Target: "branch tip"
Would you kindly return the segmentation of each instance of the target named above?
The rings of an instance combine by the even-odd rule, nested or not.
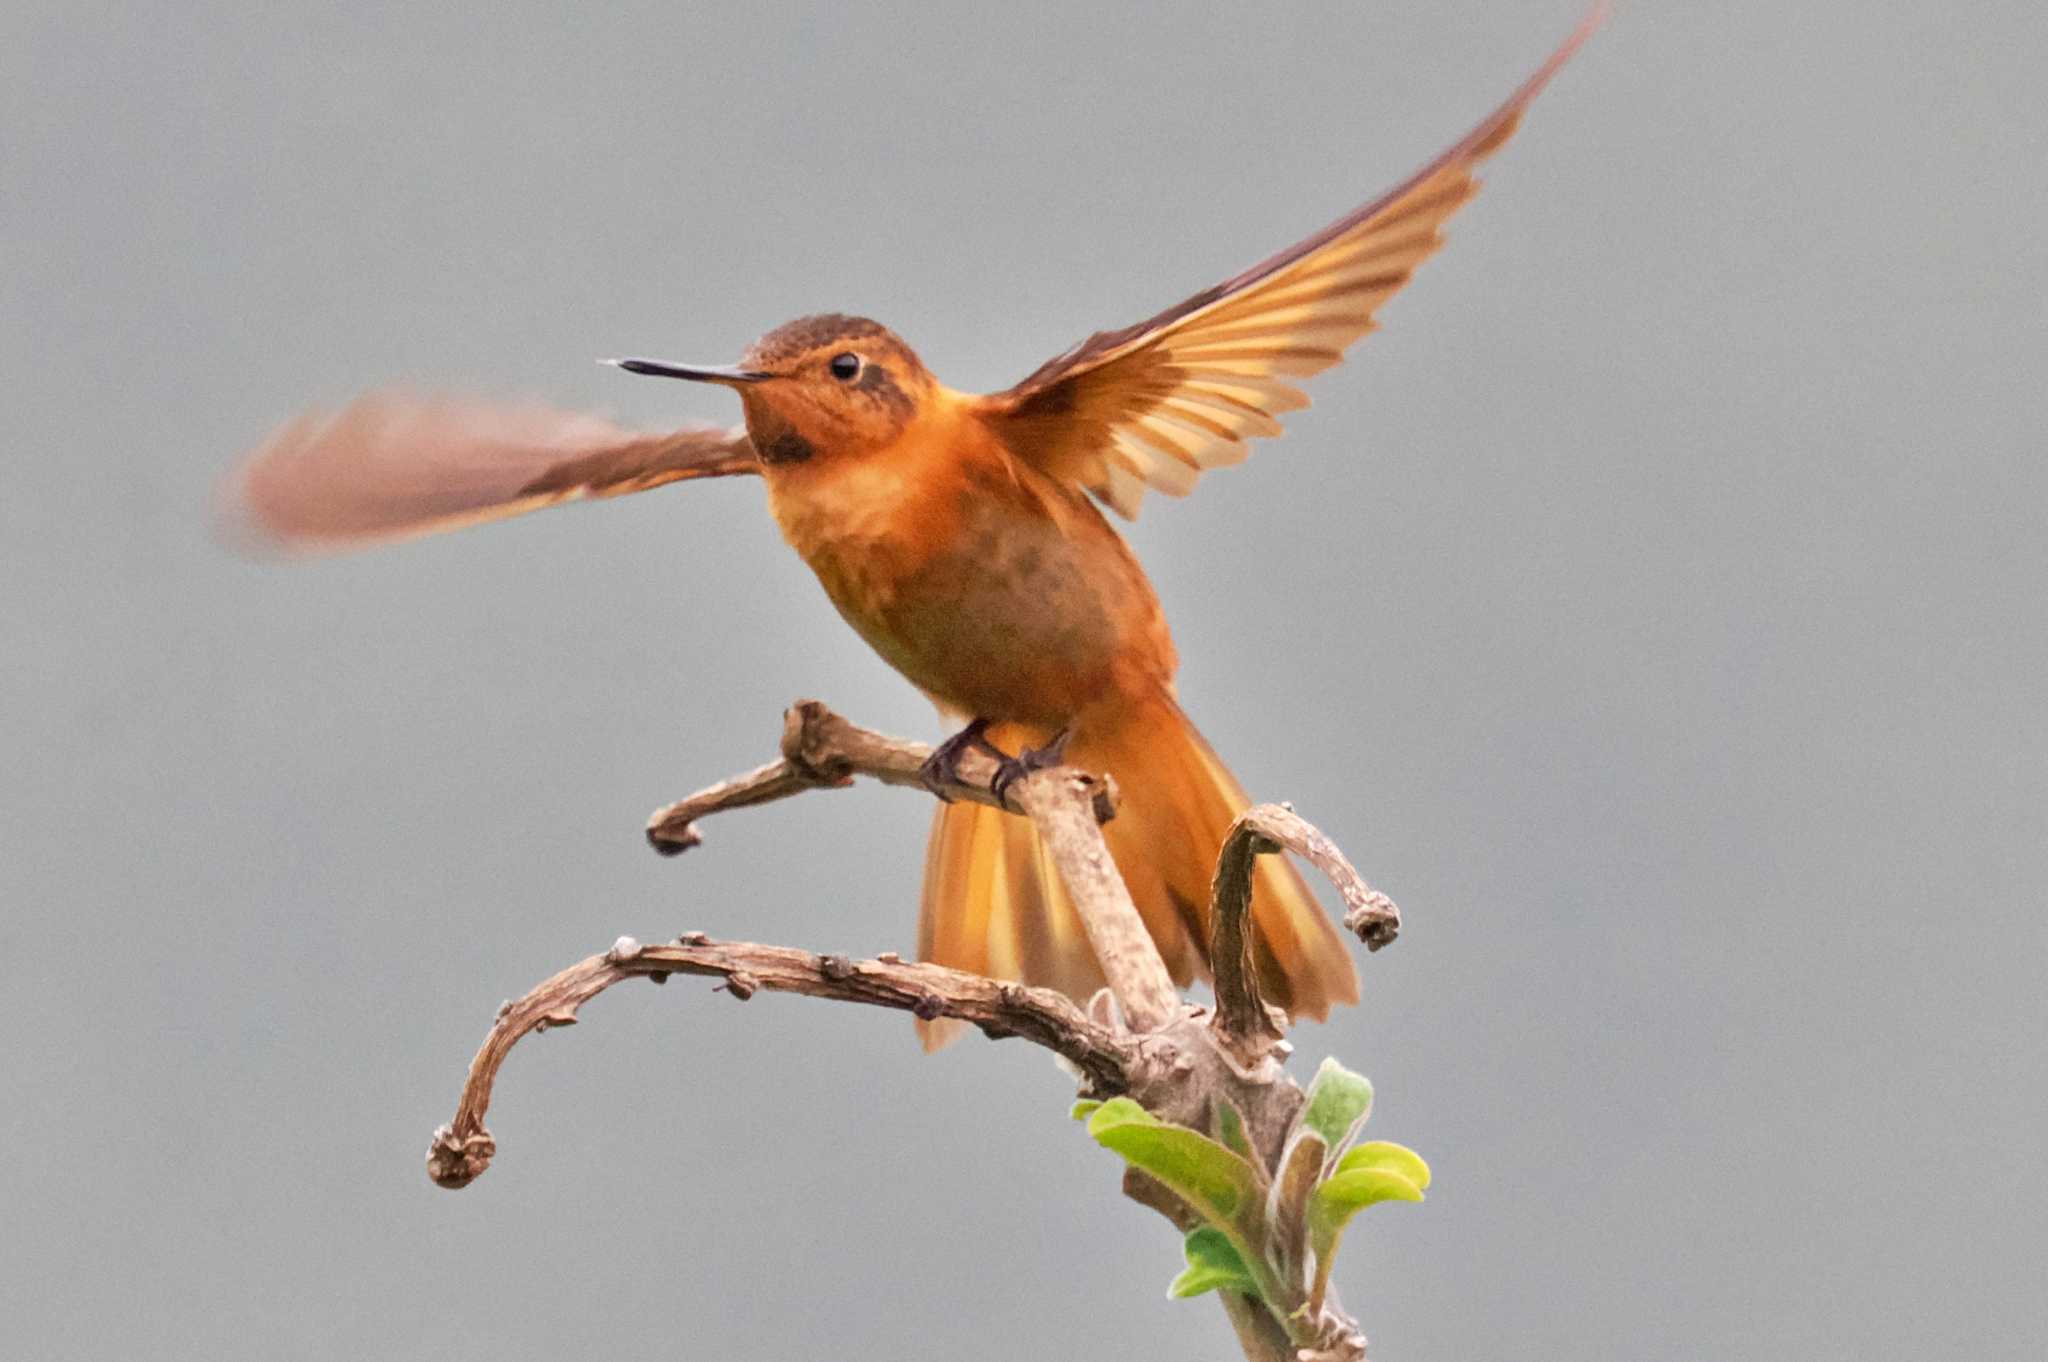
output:
[[[496,1151],[495,1141],[488,1131],[481,1128],[467,1136],[458,1136],[452,1126],[443,1125],[435,1131],[427,1158],[428,1173],[432,1181],[445,1188],[460,1189],[487,1170]]]
[[[645,831],[645,836],[651,848],[658,854],[665,857],[673,857],[702,844],[702,836],[688,822],[673,828],[660,828],[651,825]]]

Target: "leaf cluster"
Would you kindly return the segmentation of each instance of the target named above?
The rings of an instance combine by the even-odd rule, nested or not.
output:
[[[1168,1286],[1171,1297],[1189,1297],[1213,1290],[1237,1291],[1264,1304],[1296,1344],[1311,1345],[1318,1335],[1333,1260],[1346,1226],[1365,1207],[1387,1201],[1421,1201],[1430,1179],[1429,1167],[1415,1152],[1385,1140],[1353,1144],[1371,1111],[1372,1089],[1368,1080],[1327,1058],[1317,1072],[1274,1165],[1268,1169],[1248,1140],[1242,1115],[1226,1097],[1216,1099],[1210,1134],[1160,1120],[1129,1097],[1075,1104],[1075,1119],[1086,1119],[1089,1135],[1175,1194],[1202,1222],[1185,1237],[1186,1269]]]

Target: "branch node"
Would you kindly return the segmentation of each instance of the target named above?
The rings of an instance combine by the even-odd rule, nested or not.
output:
[[[844,787],[852,784],[853,765],[841,750],[841,731],[849,725],[821,702],[814,700],[799,700],[785,711],[781,750],[784,759],[806,783],[827,787]]]
[[[856,972],[855,966],[845,955],[819,955],[817,963],[819,972],[825,978],[836,982],[851,978]]]
[[[1116,816],[1121,796],[1113,777],[1106,772],[1098,776],[1084,774],[1083,779],[1079,786],[1080,792],[1087,796],[1094,816],[1098,824],[1110,822]]]
[[[642,945],[634,936],[622,935],[617,938],[606,954],[607,963],[618,965],[629,963],[641,955]]]
[[[734,970],[726,976],[725,982],[718,987],[740,1001],[745,1001],[751,998],[759,987],[759,980],[753,975],[743,970]]]
[[[920,995],[912,1007],[913,1015],[922,1020],[928,1022],[937,1020],[943,1016],[945,1011],[944,1000],[934,993],[927,991]]]
[[[686,947],[698,947],[708,944],[711,939],[708,933],[693,930],[680,933],[676,939],[676,945]]]

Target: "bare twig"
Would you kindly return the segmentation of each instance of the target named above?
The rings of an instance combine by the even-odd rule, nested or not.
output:
[[[958,778],[933,792],[1001,807],[1032,819],[1062,879],[1112,990],[1133,1030],[1152,1031],[1180,1014],[1182,1002],[1103,841],[1098,825],[1114,815],[1116,799],[1113,781],[1068,767],[1047,767],[1010,782],[1001,796],[994,791],[997,762],[983,751],[968,750],[957,764]],[[924,744],[889,737],[854,725],[817,701],[800,701],[785,712],[781,761],[700,791],[653,814],[647,832],[656,849],[673,855],[702,841],[693,824],[708,814],[789,797],[809,789],[843,787],[858,773],[894,785],[927,789],[923,764],[933,750]]]
[[[646,828],[649,841],[663,855],[676,855],[702,843],[695,822],[714,813],[776,801],[814,789],[847,787],[855,775],[864,775],[890,785],[927,790],[922,766],[934,749],[923,743],[890,737],[855,725],[816,700],[800,700],[785,711],[780,760],[694,793],[653,813]],[[993,757],[977,748],[963,751],[956,767],[960,778],[931,791],[949,799],[963,799],[1024,812],[1014,799],[1008,805],[992,791],[997,765]],[[1095,817],[1099,823],[1114,817],[1117,793],[1106,777],[1089,790]],[[1016,782],[1008,790],[1014,797],[1023,782]]]
[[[928,1020],[950,1016],[976,1025],[992,1037],[1018,1035],[1062,1055],[1084,1075],[1091,1090],[1106,1095],[1124,1091],[1133,1053],[1133,1040],[1088,1018],[1071,1000],[1052,990],[999,981],[930,964],[904,963],[892,955],[860,960],[754,943],[714,941],[700,933],[689,933],[673,944],[643,945],[629,938],[549,978],[518,1000],[505,1004],[471,1065],[453,1121],[437,1130],[428,1156],[429,1175],[443,1187],[463,1187],[487,1169],[497,1147],[484,1122],[497,1072],[515,1044],[529,1033],[576,1023],[579,1007],[606,989],[636,975],[662,982],[672,973],[718,977],[737,999],[765,989],[909,1011]]]
[[[1326,874],[1346,901],[1345,925],[1375,952],[1395,939],[1400,925],[1399,910],[1388,897],[1370,888],[1330,840],[1288,806],[1267,804],[1249,809],[1235,821],[1219,855],[1212,888],[1212,967],[1217,1005],[1213,1025],[1219,1044],[1247,1066],[1268,1054],[1284,1036],[1282,1020],[1261,998],[1249,925],[1256,857],[1286,849],[1304,857]]]
[[[1317,828],[1298,816],[1289,805],[1265,804],[1247,811],[1237,822],[1260,837],[1298,855],[1315,865],[1337,888],[1345,902],[1344,926],[1372,951],[1377,951],[1396,940],[1401,926],[1400,910],[1388,896],[1370,887],[1339,848]]]

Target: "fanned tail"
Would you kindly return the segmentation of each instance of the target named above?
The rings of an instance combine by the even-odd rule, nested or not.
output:
[[[1177,985],[1208,978],[1209,902],[1215,859],[1230,825],[1251,801],[1169,695],[1160,693],[1092,709],[1078,722],[1067,750],[1069,764],[1114,775],[1123,794],[1119,815],[1104,828],[1106,842]],[[992,977],[1054,987],[1082,1002],[1105,983],[1078,918],[1030,822],[984,805],[961,802],[939,806],[929,843],[920,919],[919,958]],[[1357,1001],[1357,979],[1341,936],[1298,872],[1283,856],[1258,858],[1253,903],[1259,977],[1266,999],[1297,1017],[1325,1018],[1332,1005]],[[988,734],[1006,752],[1041,745],[1050,735],[1024,725],[998,724]],[[937,1049],[957,1035],[963,1023],[919,1022],[926,1049]]]

